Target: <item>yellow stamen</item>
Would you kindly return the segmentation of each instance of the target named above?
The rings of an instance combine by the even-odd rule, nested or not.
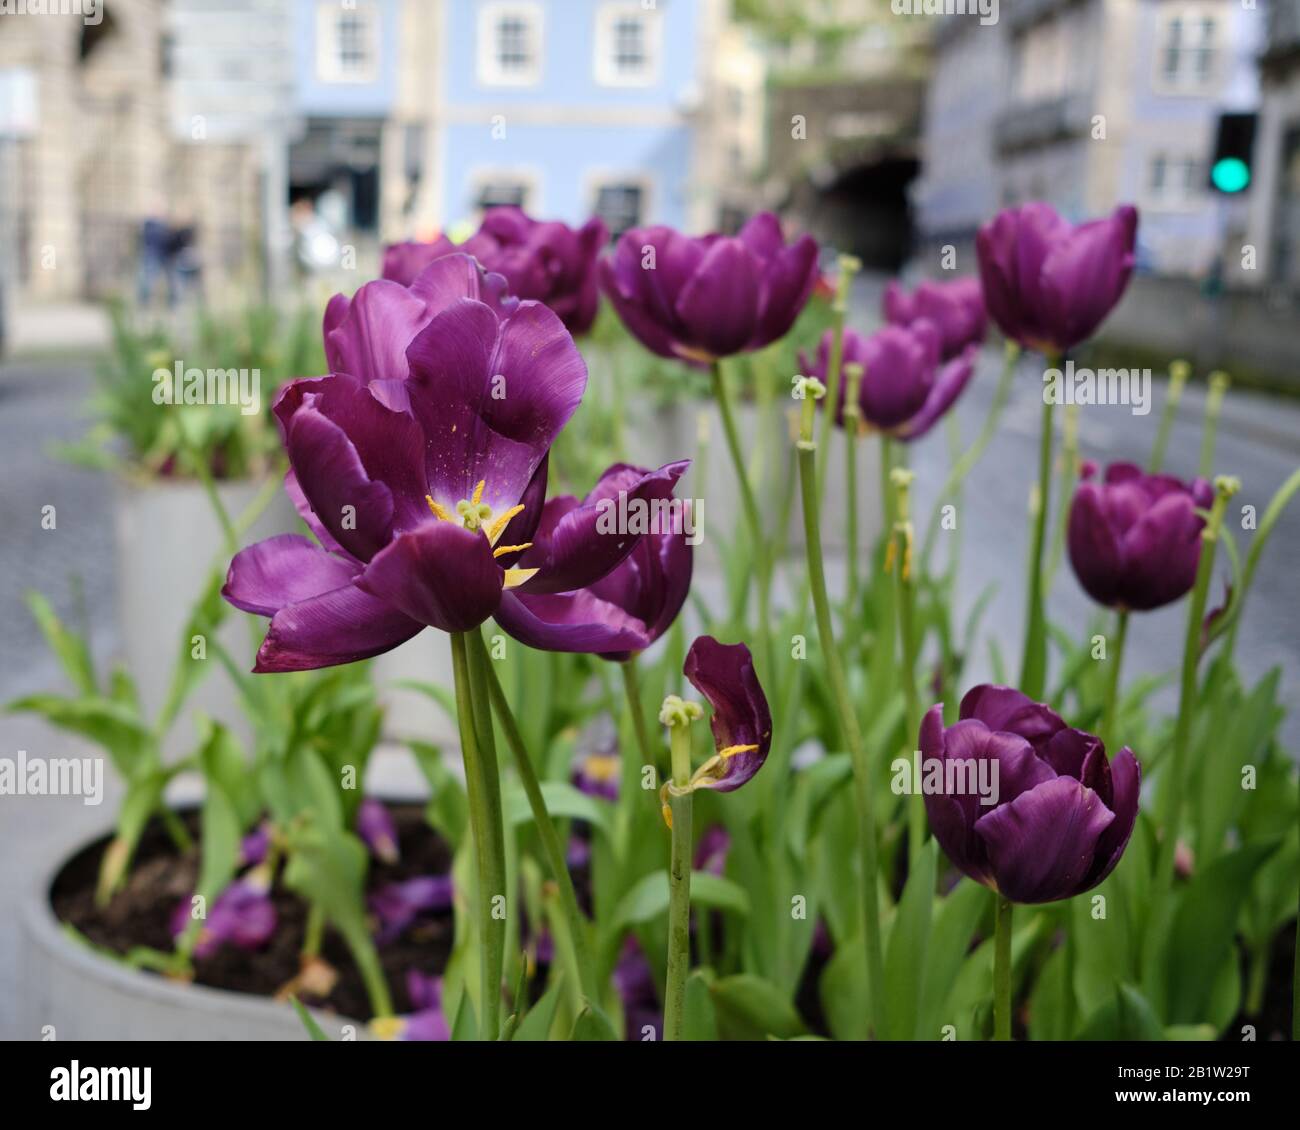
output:
[[[510,568],[505,570],[505,580],[504,587],[508,589],[517,587],[525,583],[535,575],[539,570],[535,568],[531,569]]]
[[[437,518],[443,521],[453,521],[446,508],[437,502],[430,496],[426,495],[426,500],[431,510]]]
[[[504,546],[496,548],[493,554],[494,558],[498,558],[512,553],[521,552],[530,548],[534,543],[530,542],[519,545]]]
[[[495,544],[511,520],[525,509],[524,504],[518,504],[492,520],[485,530],[491,544]]]
[[[718,751],[718,756],[723,759],[727,759],[736,756],[740,754],[754,751],[759,748],[757,744],[751,744],[747,745],[736,745],[727,747]]]
[[[398,1017],[385,1017],[372,1020],[370,1024],[371,1033],[378,1039],[388,1041],[399,1039],[406,1027],[406,1021]]]
[[[471,504],[477,508],[482,499],[486,484],[486,480],[480,480],[475,489],[471,499]]]

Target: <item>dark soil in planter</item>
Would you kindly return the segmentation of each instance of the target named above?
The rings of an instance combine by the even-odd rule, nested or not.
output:
[[[98,946],[123,955],[139,945],[170,953],[174,945],[168,924],[177,905],[192,895],[199,860],[195,851],[181,857],[159,823],[154,821],[143,836],[129,880],[105,908],[95,906],[94,889],[107,838],[89,846],[68,862],[55,879],[49,896],[55,915]],[[227,944],[208,958],[194,960],[195,983],[215,988],[271,997],[298,973],[308,908],[295,893],[283,887],[277,879],[272,895],[278,921],[275,933],[265,949],[249,952]],[[412,1011],[405,980],[410,969],[440,975],[451,952],[454,928],[451,910],[423,915],[400,938],[380,948],[379,955],[397,1013]],[[392,866],[371,859],[367,889],[423,875],[444,874],[451,868],[452,848],[426,824],[420,805],[394,805],[389,807],[399,833],[400,861]],[[339,974],[334,990],[324,999],[304,998],[306,1002],[359,1020],[372,1015],[364,984],[341,937],[327,928],[322,945],[322,956]],[[181,817],[197,840],[197,816],[191,812]]]

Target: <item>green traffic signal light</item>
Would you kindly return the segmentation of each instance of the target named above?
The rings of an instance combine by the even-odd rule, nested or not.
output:
[[[1235,157],[1227,157],[1216,162],[1211,171],[1211,180],[1216,189],[1226,194],[1241,193],[1251,182],[1251,172],[1245,162]]]

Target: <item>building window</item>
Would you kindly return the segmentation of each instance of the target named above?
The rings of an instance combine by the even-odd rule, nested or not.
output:
[[[317,7],[317,77],[321,82],[342,83],[368,83],[377,81],[379,74],[379,13],[373,6],[367,5],[341,9],[335,0],[325,0]]]
[[[596,10],[595,71],[597,81],[602,85],[621,86],[649,86],[657,79],[660,30],[660,12],[656,9],[630,5],[625,2],[610,2]]]
[[[643,217],[646,192],[644,185],[632,183],[610,183],[597,186],[595,196],[594,211],[606,224],[610,231],[612,238],[616,239],[629,230],[640,225]]]
[[[1161,28],[1158,58],[1158,85],[1167,89],[1190,91],[1202,91],[1214,81],[1220,26],[1213,15],[1200,13],[1195,8],[1179,7],[1166,14]]]
[[[1202,165],[1195,157],[1157,153],[1151,159],[1148,183],[1148,195],[1151,206],[1176,209],[1189,207],[1195,204],[1201,188]]]
[[[504,206],[514,206],[530,212],[536,210],[536,180],[531,175],[521,172],[502,171],[481,173],[474,178],[473,205],[480,214],[492,208]]]
[[[489,85],[523,86],[536,84],[541,76],[542,42],[542,11],[536,3],[502,2],[485,4],[480,10],[478,34],[478,70],[480,82]]]

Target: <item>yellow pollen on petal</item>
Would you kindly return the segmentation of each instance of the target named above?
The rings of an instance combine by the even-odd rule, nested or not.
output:
[[[372,1034],[379,1040],[390,1041],[400,1038],[406,1027],[406,1021],[398,1016],[372,1019],[369,1026]]]
[[[535,568],[531,569],[511,568],[505,570],[505,577],[504,588],[509,589],[517,587],[525,583],[533,577],[539,570]]]
[[[495,544],[511,520],[525,509],[524,504],[518,504],[492,520],[485,530],[491,544]]]
[[[738,745],[730,746],[718,751],[718,756],[723,759],[727,759],[736,756],[740,754],[754,751],[759,748],[757,744],[751,744],[747,745]]]
[[[486,485],[486,480],[480,480],[476,486],[471,499],[471,504],[476,507],[480,504]]]
[[[436,517],[443,521],[453,521],[446,508],[434,500],[432,496],[426,495],[426,500],[431,510]]]
[[[529,542],[520,545],[504,546],[496,548],[493,553],[494,558],[498,558],[513,553],[522,552],[532,547],[533,543]]]

